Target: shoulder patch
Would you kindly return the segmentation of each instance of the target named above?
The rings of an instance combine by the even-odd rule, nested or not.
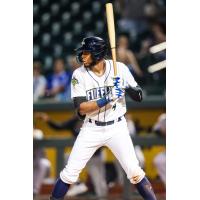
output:
[[[77,79],[74,77],[73,77],[71,81],[72,85],[74,86],[79,83]]]

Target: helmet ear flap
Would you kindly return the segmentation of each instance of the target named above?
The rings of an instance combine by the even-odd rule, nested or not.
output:
[[[92,54],[93,57],[95,61],[98,61],[102,59],[106,56],[107,52],[107,50],[106,45],[104,46],[102,46],[101,49],[100,49]]]
[[[76,56],[76,59],[79,64],[83,63],[82,62],[82,53],[84,52],[80,51],[79,51]]]
[[[107,52],[107,46],[105,42],[102,38],[92,36],[90,37],[84,38],[81,44],[82,46],[77,49],[76,48],[77,60],[80,63],[82,63],[82,58],[83,50],[88,51],[91,53],[93,62],[96,62],[104,58]]]

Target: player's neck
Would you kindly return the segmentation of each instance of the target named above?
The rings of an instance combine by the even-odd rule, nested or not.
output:
[[[97,76],[101,76],[105,73],[106,67],[106,65],[105,60],[101,60],[101,61],[97,63],[94,67],[93,66],[91,70],[93,71],[93,74],[94,72]]]

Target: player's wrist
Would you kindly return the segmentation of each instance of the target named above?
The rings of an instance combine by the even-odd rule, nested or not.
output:
[[[96,101],[97,104],[99,108],[106,106],[106,105],[112,101],[112,98],[107,97],[109,96],[104,96],[104,97]]]

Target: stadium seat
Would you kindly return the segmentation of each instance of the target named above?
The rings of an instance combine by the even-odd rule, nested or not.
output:
[[[44,59],[44,70],[49,70],[53,68],[53,60],[52,56],[46,56]]]
[[[99,1],[93,1],[92,4],[92,12],[96,15],[98,15],[101,11],[101,5]]]
[[[33,35],[34,37],[38,36],[40,30],[40,26],[39,23],[34,23],[33,28]]]
[[[33,48],[33,57],[34,59],[38,59],[39,57],[40,52],[40,48],[39,45],[35,45],[34,43]]]
[[[100,20],[98,20],[95,24],[95,32],[96,34],[100,34],[104,32],[104,26],[105,26],[103,22]]]
[[[51,0],[41,0],[39,5],[40,7],[40,15],[41,15],[44,13],[52,11],[50,9],[50,5],[49,1]]]
[[[73,28],[73,33],[76,35],[80,35],[82,31],[82,23],[80,22],[75,22]]]
[[[33,6],[33,15],[34,17],[38,16],[39,12],[39,5],[35,4]]]
[[[70,45],[72,41],[72,33],[70,32],[66,32],[64,35],[64,39],[63,37],[64,41],[65,46],[66,45]]]
[[[71,5],[71,13],[72,15],[77,14],[79,13],[80,9],[80,4],[77,2],[73,2]]]
[[[41,25],[44,26],[49,25],[50,21],[50,14],[48,13],[44,13],[41,18]]]
[[[43,7],[47,6],[49,4],[49,0],[40,0],[40,5]]]
[[[90,11],[86,11],[84,12],[82,18],[83,16],[83,23],[90,23],[92,19],[92,15]]]
[[[56,57],[61,57],[62,56],[63,48],[60,44],[55,44],[53,48],[53,56]]]
[[[62,24],[65,25],[69,23],[71,19],[71,14],[68,12],[64,12],[62,15]]]
[[[51,5],[51,12],[52,16],[55,16],[61,13],[59,13],[60,8],[59,4],[55,3]]]
[[[65,6],[69,4],[70,0],[60,0],[60,2],[61,6]]]
[[[85,11],[82,16],[82,22],[84,29],[84,30],[88,31],[93,29],[94,27],[94,25],[92,19],[92,15],[90,11]]]
[[[82,3],[88,5],[90,4],[90,0],[82,0]]]
[[[42,42],[41,43],[43,47],[48,47],[50,45],[51,37],[49,33],[44,33],[42,36]]]
[[[60,34],[61,30],[61,24],[58,22],[54,22],[53,24],[52,22],[51,31],[52,36],[58,36]]]
[[[38,4],[34,4],[33,7],[33,16],[34,22],[36,22],[40,23],[40,9]]]

